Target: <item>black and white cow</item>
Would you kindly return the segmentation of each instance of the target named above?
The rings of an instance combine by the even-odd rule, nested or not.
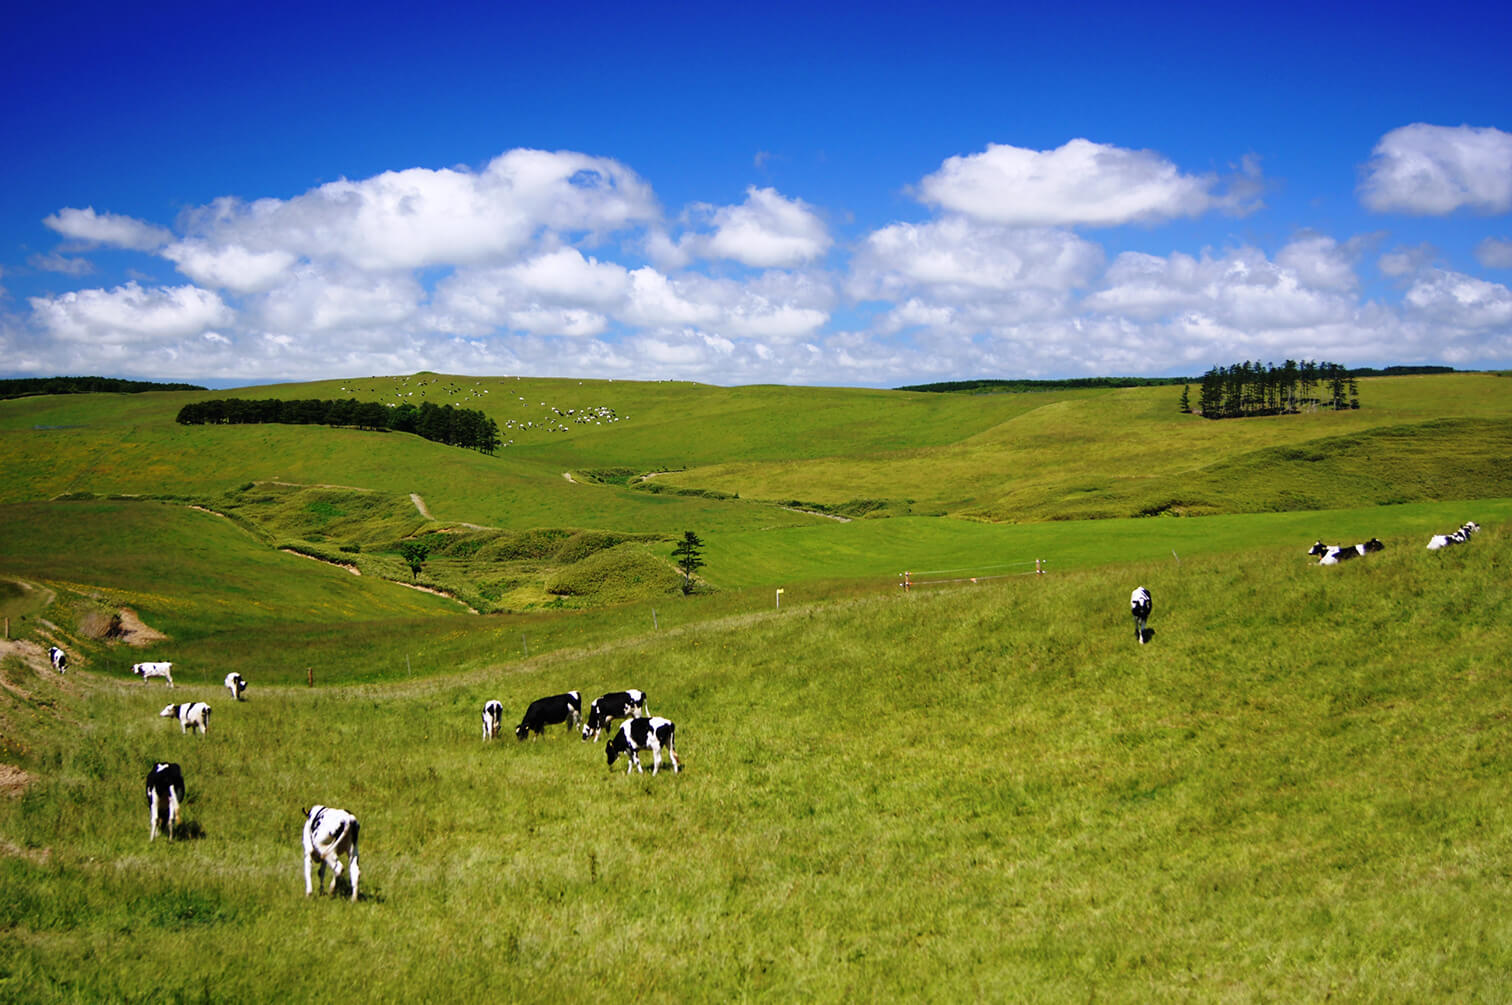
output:
[[[1454,532],[1447,535],[1434,535],[1427,546],[1427,550],[1438,550],[1456,544],[1465,543],[1469,537],[1479,530],[1479,525],[1473,522],[1467,522]]]
[[[246,687],[246,682],[238,672],[231,672],[224,678],[224,686],[229,690],[234,701],[242,701],[242,694]]]
[[[66,672],[67,662],[67,655],[63,650],[56,646],[52,646],[49,650],[49,659],[54,670],[61,674]]]
[[[1137,640],[1143,645],[1146,640],[1146,631],[1147,621],[1152,611],[1152,599],[1150,593],[1145,587],[1141,586],[1132,591],[1130,599],[1131,613],[1134,620]]]
[[[358,898],[359,874],[359,853],[358,846],[359,824],[354,815],[344,810],[318,805],[304,811],[305,817],[302,836],[307,897],[313,893],[311,864],[319,863],[318,880],[323,887],[326,868],[330,867],[333,873],[329,892],[334,895],[337,880],[343,870],[339,856],[346,855],[348,859],[351,900],[355,902]]]
[[[530,704],[515,731],[518,739],[523,741],[531,731],[542,736],[546,724],[569,723],[569,729],[577,729],[581,721],[581,703],[579,691],[574,690],[565,693],[537,699]]]
[[[160,713],[160,717],[177,718],[181,725],[181,732],[186,732],[191,727],[196,729],[202,736],[207,734],[211,709],[209,705],[203,702],[167,705]]]
[[[169,841],[173,840],[174,826],[180,821],[180,809],[186,795],[185,785],[179,763],[157,762],[146,777],[146,795],[150,810],[150,841],[155,840],[160,827],[166,831]]]
[[[502,703],[496,700],[489,700],[485,705],[482,712],[482,736],[484,740],[497,738],[501,730],[503,711]]]
[[[1341,562],[1373,552],[1384,550],[1384,544],[1375,537],[1363,543],[1347,546],[1327,546],[1319,539],[1307,554],[1321,556],[1318,565],[1335,565]]]
[[[664,717],[654,716],[645,718],[633,718],[626,720],[607,743],[605,748],[608,765],[612,766],[620,754],[628,754],[627,775],[632,769],[644,773],[637,754],[642,750],[651,749],[653,756],[653,776],[658,772],[661,762],[661,753],[665,750],[672,763],[674,772],[678,772],[682,769],[675,750],[675,724]]]
[[[645,693],[637,688],[603,694],[592,701],[582,732],[583,741],[597,740],[601,732],[607,729],[613,720],[649,715]]]
[[[130,671],[135,675],[141,677],[144,683],[151,678],[160,677],[166,679],[167,683],[170,688],[174,687],[171,672],[172,663],[164,661],[140,662],[133,665]]]

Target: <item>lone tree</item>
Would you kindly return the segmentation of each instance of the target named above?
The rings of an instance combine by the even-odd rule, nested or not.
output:
[[[417,578],[423,563],[429,555],[429,545],[419,541],[405,541],[400,544],[400,550],[404,559],[411,569],[412,573],[412,579]]]
[[[691,531],[686,531],[682,539],[673,550],[672,554],[684,576],[682,591],[686,596],[693,590],[692,573],[704,565],[700,551],[704,543]]]

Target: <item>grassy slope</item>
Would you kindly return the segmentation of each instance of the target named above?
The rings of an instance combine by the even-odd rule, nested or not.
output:
[[[1502,376],[1462,374],[1362,380],[1363,410],[1214,423],[1177,413],[1171,387],[990,395],[936,395],[899,392],[488,378],[448,396],[439,390],[474,378],[430,378],[424,393],[489,412],[498,422],[535,422],[535,428],[508,432],[515,443],[490,458],[398,435],[287,427],[180,428],[170,421],[182,402],[207,394],[95,395],[0,402],[0,448],[13,475],[0,490],[0,501],[36,500],[68,492],[210,494],[253,480],[337,483],[399,495],[421,490],[437,519],[504,527],[587,526],[676,533],[691,527],[719,532],[813,522],[755,500],[798,500],[836,505],[857,499],[907,500],[911,512],[1014,521],[1131,515],[1167,507],[1194,513],[1342,507],[1361,503],[1512,495],[1512,475],[1495,466],[1463,472],[1465,457],[1492,457],[1512,439],[1512,397]],[[568,482],[562,472],[596,468],[666,471],[657,484],[717,490],[741,500],[711,500]],[[372,397],[391,401],[406,377],[242,390],[247,395]],[[552,410],[612,407],[621,421],[546,431]],[[1315,445],[1334,461],[1311,461]]]
[[[1504,786],[1512,761],[1505,710],[1512,701],[1512,538],[1498,525],[1456,551],[1398,548],[1337,569],[1318,568],[1288,547],[1230,559],[1151,563],[749,615],[427,681],[310,689],[253,686],[242,706],[210,687],[178,689],[217,707],[209,738],[184,737],[156,716],[164,691],[77,674],[61,680],[6,664],[3,680],[33,697],[6,707],[61,716],[55,727],[26,726],[37,782],[22,799],[0,801],[0,833],[21,852],[0,857],[0,995],[14,1000],[159,998],[326,999],[333,972],[358,997],[420,1001],[492,991],[538,1000],[920,997],[933,1000],[1234,998],[1443,1000],[1503,997],[1512,948],[1506,904],[1512,829]],[[590,693],[627,684],[647,689],[653,711],[679,721],[685,774],[631,779],[605,767],[602,752],[559,733],[533,744],[478,742],[477,708],[498,696],[514,714],[532,697],[573,686]],[[363,901],[304,901],[299,881],[299,807],[318,800],[348,807],[363,818]],[[149,846],[138,780],[153,756],[184,763],[193,840]],[[1125,597],[1137,581],[1156,596],[1153,643],[1133,644]]]

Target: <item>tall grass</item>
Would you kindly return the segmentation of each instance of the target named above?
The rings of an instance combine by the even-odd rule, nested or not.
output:
[[[34,784],[0,806],[0,834],[21,853],[0,856],[0,993],[13,1000],[328,999],[335,979],[348,996],[415,1001],[490,993],[534,1000],[795,998],[1044,999],[1497,999],[1512,961],[1506,863],[1512,851],[1505,786],[1512,754],[1504,711],[1512,697],[1512,540],[1501,525],[1444,554],[1400,547],[1330,570],[1284,548],[1259,548],[1241,556],[1140,564],[733,616],[510,663],[408,681],[343,687],[256,687],[240,706],[212,688],[179,687],[174,698],[204,697],[216,707],[209,737],[184,736],[156,714],[165,691],[83,675],[22,677],[42,716],[26,725]],[[530,698],[574,686],[589,695],[627,685],[646,689],[652,711],[677,721],[684,774],[627,777],[559,726],[538,743],[480,742],[477,710],[492,696],[516,714]],[[364,821],[362,901],[303,899],[298,849],[299,807],[318,801],[351,809]],[[189,783],[191,840],[148,845],[141,780],[152,757],[179,760]],[[1126,596],[1140,582],[1155,595],[1152,643],[1135,645]]]

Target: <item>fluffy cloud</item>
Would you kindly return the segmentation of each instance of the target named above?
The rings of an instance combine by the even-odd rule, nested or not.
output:
[[[1451,271],[1430,269],[1418,278],[1404,296],[1404,302],[1410,311],[1433,323],[1465,329],[1502,328],[1512,326],[1512,293],[1506,286]]]
[[[1102,248],[1067,231],[1042,228],[1011,228],[978,222],[959,215],[921,224],[897,223],[868,234],[856,254],[852,269],[851,293],[859,298],[895,298],[925,287],[945,291],[1010,291],[1034,288],[1063,291],[1086,284],[1103,264]]]
[[[1512,135],[1494,128],[1446,127],[1418,123],[1398,128],[1384,135],[1374,149],[1358,191],[1363,205],[1376,212],[1400,212],[1418,215],[1443,215],[1464,207],[1482,213],[1502,213],[1512,209]]]
[[[716,208],[705,204],[694,206],[689,214],[697,224],[713,229],[690,231],[675,239],[661,229],[649,234],[646,244],[648,255],[662,268],[681,269],[697,258],[732,260],[754,268],[789,268],[803,265],[823,256],[833,243],[822,217],[804,200],[786,198],[774,189],[750,186],[744,204]]]
[[[1475,247],[1475,254],[1478,261],[1487,268],[1512,268],[1512,240],[1501,238],[1485,238]]]
[[[293,254],[285,250],[253,251],[239,244],[212,244],[204,240],[178,241],[161,250],[161,254],[176,264],[180,272],[198,283],[239,293],[258,292],[267,290],[284,278],[297,260]]]
[[[44,224],[67,238],[90,244],[103,245],[141,251],[154,251],[172,240],[172,233],[166,229],[125,216],[109,213],[97,214],[91,206],[83,209],[66,208],[45,218]]]
[[[1240,193],[1216,194],[1217,176],[1183,174],[1173,163],[1153,151],[1126,149],[1075,138],[1058,149],[1042,151],[991,143],[983,153],[947,158],[938,171],[924,178],[919,185],[919,197],[926,203],[991,222],[1019,226],[1110,226],[1195,216],[1214,209],[1242,210],[1244,199]]]
[[[1083,299],[1082,306],[1092,311],[1146,322],[1195,315],[1236,332],[1306,328],[1349,321],[1358,302],[1352,294],[1353,274],[1332,241],[1310,237],[1283,248],[1273,263],[1259,249],[1241,248],[1215,258],[1205,253],[1199,258],[1176,252],[1166,258],[1133,252],[1121,254],[1108,269],[1103,288]]]
[[[66,293],[54,298],[30,298],[30,304],[38,323],[56,339],[73,342],[91,342],[124,345],[197,336],[214,327],[231,323],[233,314],[215,293],[191,286],[143,288],[133,281],[109,291],[95,289]]]
[[[654,219],[658,212],[651,190],[634,172],[615,161],[577,153],[516,149],[494,159],[483,171],[412,168],[357,181],[335,181],[288,200],[264,199],[248,203],[226,198],[185,216],[192,242],[217,249],[237,248],[247,256],[274,255],[316,262],[334,262],[369,271],[483,263],[514,258],[544,231],[601,237],[624,227]]]

